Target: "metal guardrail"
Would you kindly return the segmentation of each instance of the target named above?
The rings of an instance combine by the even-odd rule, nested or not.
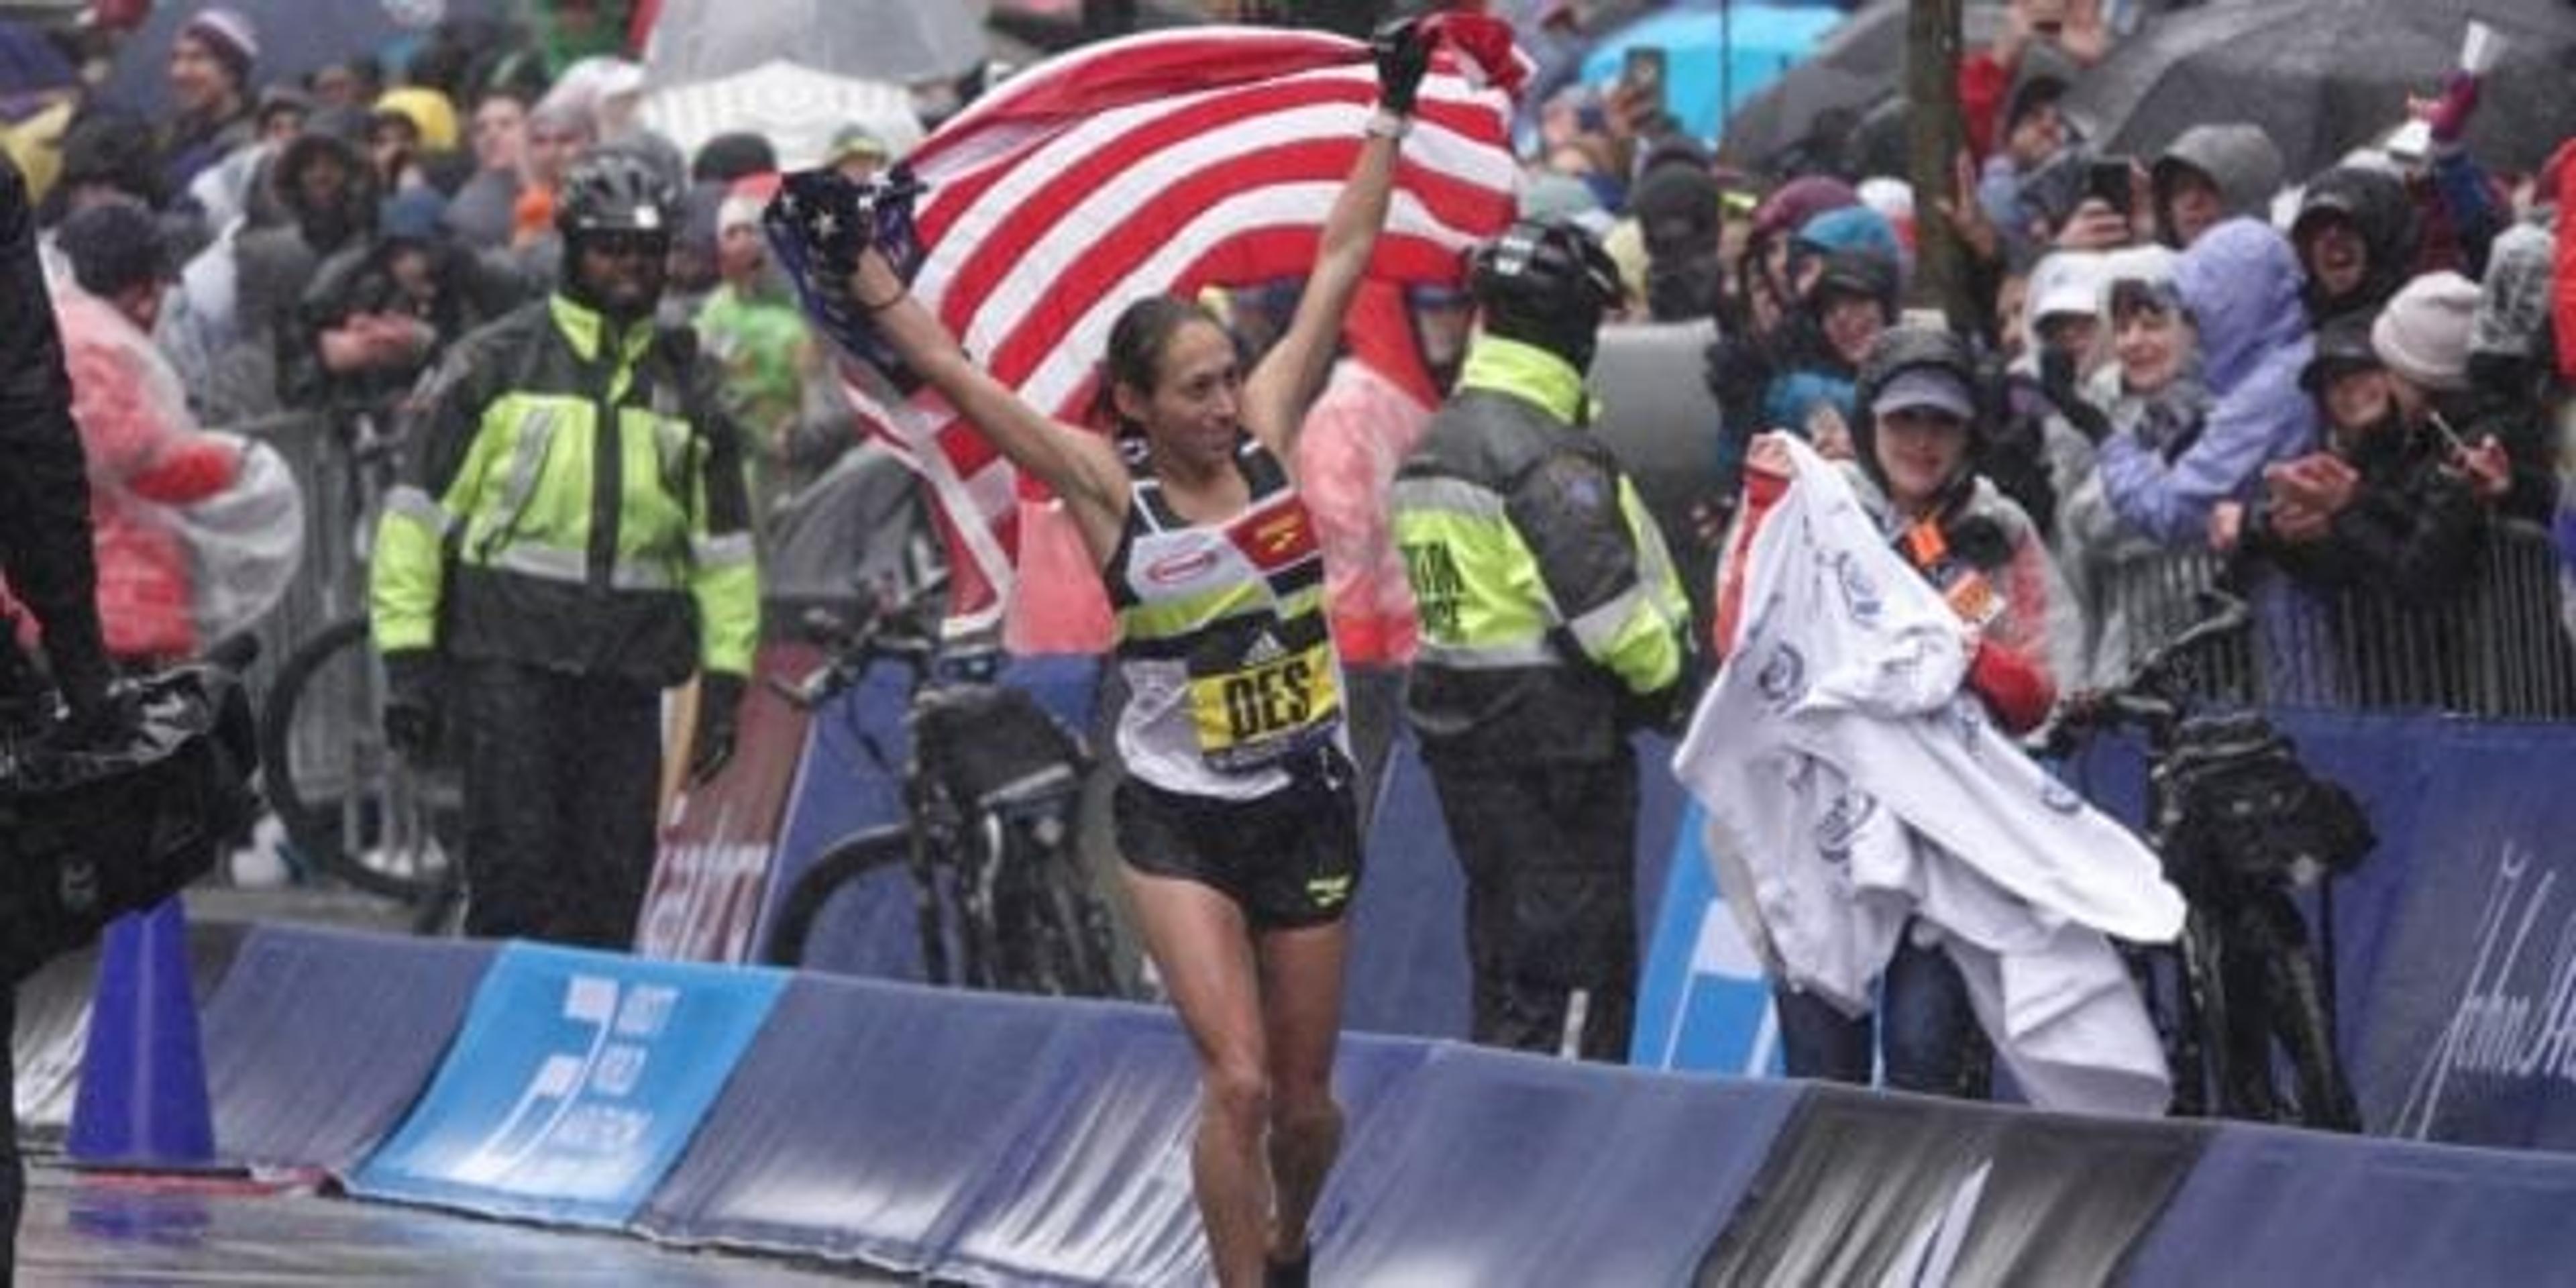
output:
[[[359,612],[364,606],[363,568],[357,563],[347,436],[320,413],[277,415],[223,427],[226,431],[267,442],[280,453],[303,496],[306,529],[301,566],[276,608],[253,629],[261,651],[247,678],[255,699],[264,703],[289,658],[334,622]],[[347,742],[327,717],[299,722],[297,756],[324,757]],[[354,701],[327,701],[316,709],[326,712],[354,711]]]
[[[2492,523],[2472,577],[2451,597],[2429,604],[2408,603],[2372,587],[2324,597],[2282,586],[2268,593],[2300,601],[2293,611],[2259,611],[2254,636],[2204,659],[2191,679],[2196,693],[2236,702],[2270,701],[2361,708],[2424,709],[2495,718],[2576,719],[2576,650],[2561,624],[2556,556],[2545,529],[2510,519]],[[2151,648],[2197,616],[2196,596],[2216,579],[2219,562],[2205,553],[2189,552],[2126,564],[2103,590],[2105,605],[2126,615],[2128,648],[2135,654]]]

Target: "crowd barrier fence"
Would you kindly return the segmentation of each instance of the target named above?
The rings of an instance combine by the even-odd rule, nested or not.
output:
[[[974,994],[562,950],[258,927],[221,975],[207,1018],[218,1122],[236,1126],[228,1151],[341,1176],[356,1194],[637,1234],[676,1246],[721,1246],[851,1261],[952,1282],[1174,1284],[1206,1277],[1186,1183],[1196,1065],[1172,1017],[1151,1007]],[[2191,1122],[2087,1119],[1798,1083],[1655,1074],[1412,1039],[1352,1037],[1336,1073],[1350,1128],[1316,1217],[1317,1275],[1331,1281],[1449,1284],[1854,1282],[1961,1283],[2541,1282],[2576,1260],[2576,1225],[2552,1217],[2576,1197],[2576,1159]],[[314,1107],[319,1130],[286,1128],[278,1106]],[[382,1053],[375,1061],[333,1058],[327,1043]]]

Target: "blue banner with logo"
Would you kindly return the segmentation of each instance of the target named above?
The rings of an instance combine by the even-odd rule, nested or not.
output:
[[[2403,1137],[2473,1144],[2576,1149],[2576,846],[2576,794],[2566,790],[2569,764],[2576,763],[2576,729],[2565,725],[2522,726],[2442,724],[2427,720],[2388,750],[2424,758],[2426,807],[2415,820],[2406,882],[2386,932],[2385,966],[2374,972],[2362,1008],[2369,1018],[2354,1076],[2366,1119],[2374,1131]]]
[[[677,1159],[772,1008],[789,977],[783,972],[655,962],[513,942],[498,955],[430,1089],[391,1140],[358,1170],[349,1185],[358,1194],[566,1224],[616,1227],[626,1224]]]
[[[1715,883],[1705,844],[1705,811],[1695,803],[1688,807],[1672,840],[1672,858],[1660,902],[1661,913],[1643,966],[1629,1063],[1639,1067],[1754,1077],[1776,1075],[1781,1069],[1778,1036],[1767,975]]]

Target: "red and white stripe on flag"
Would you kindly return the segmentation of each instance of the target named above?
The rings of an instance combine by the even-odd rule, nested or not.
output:
[[[1036,406],[1079,424],[1116,314],[1139,298],[1299,276],[1312,269],[1322,225],[1353,164],[1377,93],[1366,45],[1326,33],[1206,26],[1151,33],[1089,47],[1049,61],[1000,86],[925,140],[909,160],[928,188],[916,212],[926,256],[911,287],[989,371]],[[1508,141],[1510,101],[1475,65],[1444,45],[1422,90],[1371,275],[1395,281],[1457,281],[1468,249],[1498,234],[1512,218],[1517,169]],[[1022,483],[1008,464],[931,389],[897,401],[870,372],[853,371],[850,386],[877,430],[931,485],[951,551],[955,615],[988,621],[999,613],[1013,574]]]

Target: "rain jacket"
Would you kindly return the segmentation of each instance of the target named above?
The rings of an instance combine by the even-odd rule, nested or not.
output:
[[[2514,467],[2514,486],[2500,507],[2505,514],[2535,522],[2547,522],[2557,503],[2557,443],[2546,412],[2553,385],[2551,295],[2556,274],[2552,261],[2559,211],[2546,205],[2495,239],[2472,326],[2469,361],[2470,411],[2458,427],[2470,442],[2487,435],[2505,443]]]
[[[213,498],[233,483],[241,460],[232,445],[197,432],[174,374],[141,332],[111,306],[67,283],[56,283],[55,309],[74,390],[73,412],[86,454],[100,612],[109,656],[128,661],[171,661],[194,655],[202,642],[196,636],[193,556],[186,537],[163,517],[164,509]]]
[[[2325,172],[2308,185],[2292,230],[2322,211],[2339,211],[2355,222],[2367,250],[2363,281],[2349,293],[2329,296],[2317,282],[2304,282],[2302,292],[2312,322],[2319,324],[2344,313],[2375,314],[2416,272],[2422,232],[2416,206],[2403,181],[2381,171],[2344,165]]]
[[[46,652],[56,666],[104,667],[95,597],[93,552],[87,529],[88,490],[78,432],[70,414],[71,396],[62,361],[62,348],[36,252],[32,202],[19,170],[0,154],[0,459],[0,564],[16,597],[30,608],[46,633]],[[83,678],[104,685],[102,674]]]
[[[1473,343],[1458,391],[1434,418],[1420,448],[1401,466],[1392,493],[1393,527],[1418,607],[1421,634],[1407,697],[1407,712],[1426,749],[1471,756],[1594,762],[1627,754],[1623,727],[1634,714],[1664,714],[1685,687],[1690,659],[1690,609],[1659,531],[1612,452],[1585,430],[1588,397],[1577,369],[1544,349],[1482,334]]]
[[[2099,470],[2070,492],[2059,513],[2060,566],[2074,596],[2084,633],[2078,687],[2101,688],[2125,679],[2133,661],[2158,642],[2169,623],[2157,619],[2141,620],[2141,615],[2178,601],[2177,562],[2187,558],[2124,521],[2112,507]],[[2131,439],[2168,462],[2195,441],[2203,428],[2211,400],[2195,369],[2150,395],[2126,390],[2114,366],[2094,391],[2111,421],[2110,437]]]
[[[2208,176],[2219,192],[2225,218],[2246,217],[2267,220],[2272,196],[2283,185],[2285,164],[2280,151],[2260,126],[2244,123],[2215,123],[2194,126],[2184,131],[2155,161],[2150,175],[2159,231],[2166,244],[2176,249],[2169,210],[2173,186],[2183,167]]]
[[[2464,478],[2445,467],[2445,448],[2429,431],[2389,429],[2403,441],[2337,450],[2360,474],[2360,486],[2351,503],[2334,517],[2326,537],[2312,542],[2284,542],[2272,532],[2266,507],[2250,512],[2245,535],[2248,549],[2266,555],[2303,583],[2321,590],[2384,593],[2406,604],[2428,605],[2456,596],[2471,582],[2486,530],[2486,515]]]
[[[1308,412],[1295,449],[1296,477],[1325,558],[1328,615],[1335,641],[1346,664],[1404,664],[1414,656],[1417,626],[1413,596],[1393,535],[1387,499],[1399,466],[1413,453],[1429,426],[1440,395],[1419,356],[1402,290],[1389,284],[1365,283],[1343,330],[1352,350],[1334,368],[1324,390]]]
[[[2310,353],[2309,329],[2300,305],[2302,273],[2286,239],[2254,220],[2231,220],[2212,229],[2182,255],[2175,269],[2176,289],[2198,326],[2202,373],[2213,400],[2203,432],[2188,448],[2169,461],[2135,435],[2114,434],[2102,444],[2101,471],[2109,502],[2123,521],[2170,547],[2201,547],[2212,508],[2221,500],[2253,498],[2263,465],[2309,452],[2318,440],[2314,408],[2298,381]]]
[[[698,354],[693,334],[640,323],[622,328],[559,294],[522,308],[460,342],[423,389],[402,483],[389,496],[370,573],[374,638],[385,655],[435,648],[453,655],[672,686],[696,670],[748,676],[760,623],[742,437],[719,401],[716,367]]]

